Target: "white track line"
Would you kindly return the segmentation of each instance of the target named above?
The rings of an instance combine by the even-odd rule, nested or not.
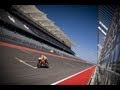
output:
[[[91,66],[93,67],[90,67],[84,70],[72,75],[68,77],[63,79],[49,85],[55,85],[64,81],[77,75],[84,72],[84,71],[88,71],[86,70],[93,68],[95,66]]]
[[[24,60],[24,62],[27,62],[25,63],[30,62],[36,63],[38,61],[36,61]],[[19,58],[19,60],[20,60],[20,59]],[[22,61],[23,61],[23,60],[22,59]]]
[[[22,63],[24,63],[24,64],[33,68],[35,69],[38,68],[31,65],[20,59],[16,57],[14,58],[18,60]]]

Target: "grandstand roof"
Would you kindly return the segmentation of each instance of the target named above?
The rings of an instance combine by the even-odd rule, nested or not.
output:
[[[37,24],[41,26],[46,30],[52,34],[57,37],[61,40],[64,41],[65,44],[70,47],[75,44],[73,42],[73,41],[67,37],[61,29],[57,26],[56,26],[54,22],[47,18],[47,15],[38,9],[37,9],[35,5],[15,5],[13,6],[23,14],[29,18],[30,19]]]

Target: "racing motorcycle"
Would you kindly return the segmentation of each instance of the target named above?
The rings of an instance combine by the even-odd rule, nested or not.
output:
[[[43,67],[48,68],[49,68],[49,64],[48,63],[46,59],[46,61],[42,60],[40,60],[39,62],[38,60],[37,67],[39,68],[43,68],[41,67],[45,68]]]

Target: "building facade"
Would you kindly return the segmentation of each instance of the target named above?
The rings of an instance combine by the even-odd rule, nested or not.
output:
[[[96,69],[90,82],[90,85],[120,85],[120,6],[118,5],[114,6],[116,5],[99,5],[98,8],[98,23],[99,21],[98,30],[98,61]]]

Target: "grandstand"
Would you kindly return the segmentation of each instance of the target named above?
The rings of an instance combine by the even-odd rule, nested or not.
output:
[[[35,5],[13,5],[6,8],[0,9],[0,14],[1,12],[0,19],[0,24],[1,22],[0,29],[0,40],[6,41],[12,43],[13,43],[24,46],[41,50],[56,54],[73,57],[73,58],[77,58],[79,57],[75,57],[75,53],[71,50],[71,46],[75,45],[74,44],[74,42],[67,37],[61,29],[54,24],[51,20],[47,18],[46,14],[41,11],[37,9]]]

